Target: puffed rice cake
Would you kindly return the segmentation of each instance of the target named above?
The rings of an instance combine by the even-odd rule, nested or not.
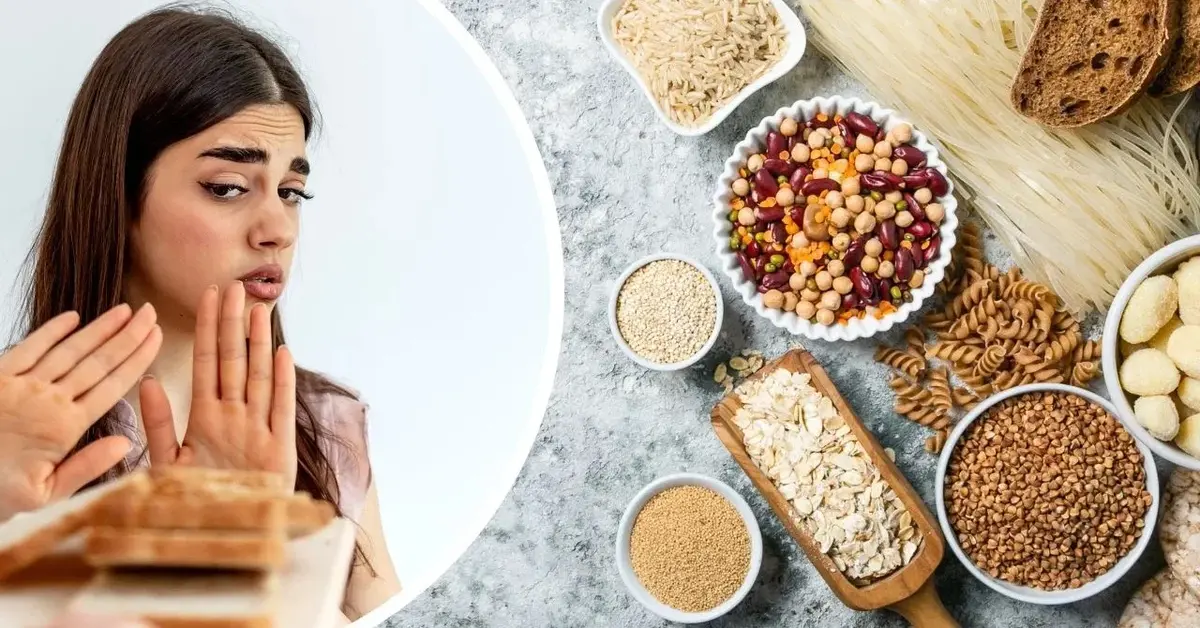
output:
[[[1175,579],[1186,587],[1200,600],[1200,472],[1176,468],[1167,485],[1166,504],[1160,529],[1160,537],[1167,563]]]
[[[1181,584],[1172,577],[1169,569],[1164,569],[1141,586],[1128,602],[1116,628],[1193,628],[1200,625],[1200,601]]]

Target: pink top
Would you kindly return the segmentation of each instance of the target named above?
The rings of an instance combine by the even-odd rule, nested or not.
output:
[[[332,466],[340,491],[339,507],[346,516],[357,522],[361,514],[371,479],[370,467],[367,456],[366,404],[347,396],[329,393],[324,393],[314,399],[311,405],[317,422],[332,432],[340,443],[326,442],[324,448]],[[145,436],[133,407],[126,400],[120,400],[115,408],[117,420],[126,435],[134,444],[126,461],[131,469],[149,465],[148,456],[141,455],[146,448]]]

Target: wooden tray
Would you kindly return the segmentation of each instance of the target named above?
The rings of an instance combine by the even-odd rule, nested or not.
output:
[[[768,503],[786,529],[804,551],[832,590],[848,606],[856,610],[890,609],[902,615],[914,626],[937,628],[959,626],[941,603],[930,577],[944,556],[944,541],[937,523],[922,500],[837,390],[825,371],[811,354],[802,349],[794,349],[757,372],[751,379],[762,379],[778,368],[810,374],[812,386],[831,400],[869,457],[879,469],[882,478],[897,494],[911,515],[915,526],[923,539],[922,547],[909,563],[882,579],[861,587],[849,581],[804,529],[794,523],[790,505],[764,472],[754,464],[744,446],[742,433],[733,418],[741,404],[732,393],[721,400],[712,410],[712,423],[716,434]]]

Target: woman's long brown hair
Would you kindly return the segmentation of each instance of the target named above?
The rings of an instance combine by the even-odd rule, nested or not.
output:
[[[130,259],[128,234],[138,218],[149,166],[166,147],[201,132],[251,105],[281,103],[293,106],[303,119],[306,139],[315,131],[317,113],[304,82],[283,51],[274,43],[225,12],[172,5],[144,15],[119,32],[101,52],[83,82],[69,114],[44,220],[32,252],[24,304],[25,334],[30,333],[61,312],[78,311],[83,326],[123,300],[123,280]],[[346,447],[314,414],[312,402],[324,393],[354,397],[353,393],[315,372],[297,368],[297,488],[338,507],[341,490],[330,459],[336,447]],[[114,411],[110,411],[84,435],[76,449],[119,430]],[[272,314],[273,343],[277,349],[285,340],[278,307]],[[356,548],[356,560],[366,563],[361,547]],[[109,475],[128,472],[124,464]]]

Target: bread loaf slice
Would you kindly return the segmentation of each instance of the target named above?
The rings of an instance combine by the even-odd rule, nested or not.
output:
[[[203,492],[225,495],[244,492],[259,494],[263,492],[284,495],[291,493],[291,487],[285,487],[283,474],[264,471],[252,471],[176,466],[150,467],[150,476],[154,483],[154,492],[161,495],[184,494]]]
[[[158,628],[274,628],[279,586],[277,575],[268,573],[254,573],[145,570],[119,570],[100,573],[71,603],[71,611],[87,615],[138,618],[151,623]]]
[[[286,562],[286,540],[281,530],[275,534],[266,534],[259,532],[225,531],[165,530],[95,527],[88,532],[84,553],[86,561],[94,567],[162,567],[241,570],[272,570],[281,568]]]
[[[1154,95],[1168,96],[1184,92],[1200,84],[1200,0],[1181,0],[1180,21],[1178,32],[1173,50],[1163,71],[1159,74],[1150,90]]]
[[[94,525],[119,528],[207,530],[271,531],[279,527],[285,528],[290,538],[297,538],[318,530],[333,520],[335,513],[331,504],[315,500],[303,493],[282,497],[247,493],[224,496],[198,494],[182,495],[128,495],[124,498],[107,500],[102,511],[94,520]]]
[[[1078,127],[1099,121],[1125,111],[1149,86],[1168,60],[1178,26],[1178,0],[1046,0],[1025,51],[1011,89],[1011,103],[1019,113],[1047,127]]]

